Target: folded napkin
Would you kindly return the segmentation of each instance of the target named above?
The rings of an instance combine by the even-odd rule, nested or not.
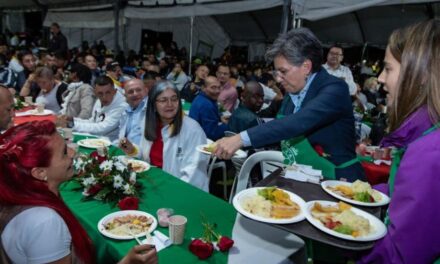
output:
[[[159,231],[158,232],[157,230],[152,233],[155,235],[148,238],[148,237],[142,241],[142,244],[150,244],[155,246],[157,252],[171,245],[172,243],[170,239],[165,235]]]
[[[284,178],[291,179],[304,182],[309,182],[319,184],[320,180],[323,179],[322,172],[321,170],[316,170],[311,167],[312,166],[297,164],[293,164],[293,165],[286,167],[285,171]]]

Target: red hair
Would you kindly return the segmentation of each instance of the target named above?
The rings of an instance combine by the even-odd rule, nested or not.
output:
[[[49,145],[51,137],[57,132],[54,123],[47,121],[36,122],[36,121],[23,124],[9,129],[4,134],[0,135],[0,203],[5,206],[27,205],[48,207],[56,211],[63,219],[67,225],[72,238],[72,242],[75,253],[84,263],[95,263],[95,258],[92,243],[89,237],[78,221],[65,204],[61,198],[49,190],[46,182],[34,178],[31,174],[31,170],[36,167],[49,167],[52,156],[52,149]]]

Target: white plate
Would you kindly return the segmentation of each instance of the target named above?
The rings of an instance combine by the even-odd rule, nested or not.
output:
[[[149,228],[149,230],[135,235],[137,237],[145,236],[148,233],[150,233],[156,229],[157,225],[157,221],[155,217],[148,213],[136,210],[122,210],[124,211],[120,211],[109,214],[104,217],[99,221],[97,226],[100,233],[110,238],[121,240],[127,240],[134,239],[134,237],[130,235],[116,235],[109,232],[105,229],[105,224],[112,220],[113,218],[118,217],[129,215],[132,215],[145,216],[153,219],[153,222]]]
[[[125,161],[127,165],[130,164],[130,163],[135,165],[136,166],[143,167],[138,169],[140,170],[135,170],[135,172],[139,173],[144,172],[149,170],[151,166],[150,165],[150,164],[144,161],[132,159],[126,159]]]
[[[77,144],[80,146],[87,148],[94,148],[107,147],[111,145],[111,142],[105,139],[99,138],[95,138],[91,139],[83,139],[78,141]]]
[[[351,184],[353,183],[334,180],[330,180],[326,181],[323,181],[321,184],[322,189],[334,197],[341,200],[352,204],[370,207],[382,206],[388,204],[390,200],[390,198],[386,195],[376,190],[382,197],[381,201],[369,203],[354,200],[343,196],[327,188],[328,187],[333,187],[338,185],[342,185],[351,186]]]
[[[250,196],[258,195],[257,192],[259,189],[263,189],[267,187],[255,187],[253,188],[245,189],[234,196],[233,201],[233,205],[238,212],[243,215],[254,220],[262,222],[277,224],[286,224],[293,223],[301,221],[305,219],[305,214],[304,214],[306,203],[302,198],[295,194],[291,192],[284,190],[282,190],[289,194],[291,200],[298,204],[300,208],[299,214],[293,217],[280,219],[278,218],[267,218],[255,215],[243,209],[242,204],[243,199]]]
[[[46,109],[42,112],[40,113],[35,109],[31,110],[29,110],[25,112],[20,112],[16,113],[16,116],[31,116],[29,115],[38,116],[43,116],[50,115],[54,114],[54,112],[50,110]]]
[[[245,158],[247,157],[247,153],[244,151],[240,149],[236,151],[234,155],[234,158]],[[204,144],[202,145],[198,145],[196,148],[196,150],[205,154],[211,155],[211,152],[204,150],[204,148],[211,144]]]
[[[318,200],[314,201],[309,201],[306,205],[305,216],[308,221],[317,228],[326,233],[343,239],[362,242],[373,241],[377,240],[385,236],[387,231],[386,227],[383,222],[374,216],[366,212],[361,210],[354,207],[350,209],[357,215],[361,216],[367,219],[370,223],[371,229],[369,234],[365,236],[355,237],[337,232],[330,229],[324,226],[319,220],[314,218],[311,214],[311,209],[316,201],[325,206],[333,206],[337,204],[337,202]]]

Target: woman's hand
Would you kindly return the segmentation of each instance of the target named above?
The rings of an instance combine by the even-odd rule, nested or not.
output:
[[[243,144],[241,140],[240,134],[238,134],[231,137],[226,137],[219,140],[215,142],[216,146],[216,147],[213,153],[217,157],[221,159],[230,159],[234,154],[237,150],[241,148]]]
[[[126,138],[124,138],[119,141],[119,146],[124,152],[125,153],[130,156],[134,155],[133,153],[137,152],[136,151],[136,147]]]
[[[134,246],[128,253],[118,264],[154,264],[158,263],[157,253],[155,247],[151,245],[147,244],[142,245]]]

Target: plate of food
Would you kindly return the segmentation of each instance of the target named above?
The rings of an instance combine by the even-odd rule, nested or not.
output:
[[[144,172],[149,170],[151,166],[150,165],[150,164],[144,161],[132,159],[128,159],[125,161],[127,165],[130,164],[133,170],[134,171],[138,173]]]
[[[256,187],[243,190],[234,196],[233,205],[238,212],[247,217],[262,222],[280,224],[285,224],[298,222],[304,220],[305,216],[304,212],[306,203],[301,197],[291,192],[275,187]]]
[[[89,148],[96,148],[107,147],[111,145],[111,143],[109,140],[100,138],[91,138],[87,139],[83,139],[78,141],[77,144],[82,147]]]
[[[98,229],[100,233],[107,237],[119,240],[126,240],[133,239],[136,237],[144,236],[150,233],[156,229],[157,225],[157,221],[154,216],[145,212],[140,211],[136,210],[125,210],[112,213],[102,218],[98,223]]]
[[[391,199],[388,196],[376,190],[372,189],[369,183],[358,180],[352,183],[334,180],[329,180],[321,183],[321,187],[328,193],[334,197],[341,200],[352,204],[371,207],[387,205]]]
[[[215,143],[211,143],[207,144],[197,145],[196,150],[205,154],[211,155],[215,148]],[[245,158],[247,157],[247,153],[244,151],[240,149],[236,151],[234,155],[234,158]]]
[[[326,233],[340,238],[348,240],[364,242],[377,240],[385,236],[387,229],[383,222],[374,216],[366,212],[351,206],[343,202],[336,202],[317,200],[315,201],[311,201],[306,204],[305,216],[308,221],[317,228]]]

